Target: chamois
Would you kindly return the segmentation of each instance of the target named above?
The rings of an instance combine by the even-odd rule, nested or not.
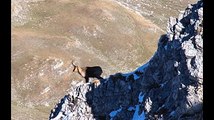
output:
[[[73,72],[78,72],[81,76],[85,78],[87,84],[88,81],[89,83],[89,77],[94,77],[98,79],[104,79],[100,76],[102,73],[103,72],[101,67],[99,66],[87,67],[89,66],[85,67],[81,67],[74,65],[73,61],[72,60],[72,64],[74,67]]]

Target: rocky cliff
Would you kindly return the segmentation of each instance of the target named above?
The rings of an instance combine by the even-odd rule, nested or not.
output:
[[[163,35],[160,37],[157,50],[153,56],[148,62],[132,72],[128,73],[118,73],[111,75],[107,78],[100,81],[102,83],[98,85],[91,83],[81,83],[71,88],[69,93],[63,97],[51,112],[49,119],[54,120],[62,119],[73,120],[84,120],[88,119],[103,120],[128,120],[132,119],[137,120],[142,120],[146,119],[151,120],[203,120],[203,109],[202,111],[203,103],[203,0],[199,0],[196,4],[188,5],[184,12],[181,13],[178,18],[170,18],[168,23],[167,34]]]

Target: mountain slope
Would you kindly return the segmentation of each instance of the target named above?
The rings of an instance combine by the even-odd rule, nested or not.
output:
[[[11,48],[11,62],[12,66],[11,71],[11,94],[12,118],[23,119],[37,119],[38,115],[42,114],[41,119],[43,120],[48,119],[50,109],[54,107],[55,102],[63,96],[66,91],[74,84],[85,80],[77,74],[72,72],[73,67],[70,62],[75,59],[75,63],[81,66],[91,66],[98,65],[102,67],[103,71],[103,77],[107,76],[116,72],[117,71],[126,72],[134,69],[150,58],[157,48],[157,40],[159,35],[163,33],[161,29],[148,20],[132,11],[117,4],[113,1],[105,0],[94,0],[90,1],[86,0],[12,0],[12,32],[11,37],[12,41]],[[144,53],[140,55],[139,53]]]
[[[134,71],[126,74],[118,73],[109,76],[108,78],[101,80],[101,84],[97,86],[91,83],[81,84],[75,86],[71,88],[69,93],[63,97],[51,112],[50,119],[58,119],[62,118],[70,120],[75,119],[94,119],[98,120],[109,119],[113,120],[130,119],[138,120],[139,119],[143,120],[145,119],[154,120],[158,119],[171,120],[179,119],[184,120],[203,120],[203,112],[202,108],[203,104],[203,0],[199,0],[196,4],[190,5],[186,8],[184,13],[180,14],[178,18],[170,18],[168,23],[167,34],[163,35],[160,37],[157,50],[151,59],[145,64]]]
[[[120,4],[129,8],[132,9],[140,14],[157,25],[158,26],[165,31],[167,26],[165,23],[167,22],[168,18],[172,16],[172,17],[176,17],[179,12],[183,11],[185,8],[187,4],[195,3],[198,0],[113,0],[116,1]]]

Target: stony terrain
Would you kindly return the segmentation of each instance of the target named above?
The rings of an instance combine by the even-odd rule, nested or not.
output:
[[[64,96],[50,113],[50,120],[56,120],[60,119],[73,120],[79,119],[102,120],[149,120],[203,120],[203,43],[203,1],[199,0],[196,4],[190,5],[186,8],[184,13],[180,14],[177,18],[170,18],[168,24],[167,33],[161,36],[158,43],[158,49],[150,60],[146,63],[132,72],[126,73],[118,73],[111,75],[107,78],[100,81],[101,85],[96,85],[91,83],[81,84],[71,87],[70,92]]]

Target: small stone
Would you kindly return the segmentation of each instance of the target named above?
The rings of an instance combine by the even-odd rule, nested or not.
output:
[[[184,51],[187,58],[191,58],[195,56],[196,56],[197,52],[196,48],[195,50],[193,43],[192,45],[192,41],[188,40],[190,41],[184,41],[182,44],[182,48]]]
[[[199,8],[201,9],[198,9],[198,16],[202,18],[203,16],[203,8]]]
[[[180,11],[180,13],[178,17],[179,22],[183,17],[184,11]]]
[[[182,27],[181,27],[178,25],[176,25],[175,28],[176,32],[181,32],[182,31]]]
[[[191,9],[193,6],[190,4],[189,3],[187,8]]]
[[[195,38],[195,42],[198,48],[203,48],[203,40],[201,36],[202,35],[196,35]]]
[[[168,23],[168,27],[171,28],[176,24],[176,18],[170,17]]]

